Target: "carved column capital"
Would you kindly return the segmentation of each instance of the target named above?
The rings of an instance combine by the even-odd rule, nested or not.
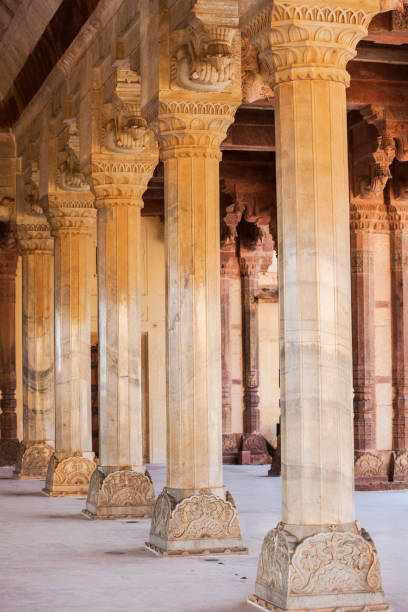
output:
[[[162,160],[178,157],[205,157],[221,160],[220,145],[225,138],[228,128],[233,121],[238,104],[221,101],[208,102],[196,100],[192,101],[155,101],[145,108],[145,115],[150,127],[154,130],[160,144]]]
[[[44,206],[46,215],[51,227],[52,235],[56,236],[60,233],[64,233],[69,232],[73,233],[88,234],[92,233],[96,216],[96,212],[93,196],[80,199],[65,199],[55,196],[49,196]]]
[[[359,198],[355,198],[350,203],[350,229],[353,231],[363,230],[380,232],[389,230],[389,225],[390,221],[389,214],[387,207],[384,203],[369,199]]]
[[[17,226],[17,235],[20,248],[23,253],[43,253],[52,254],[54,249],[54,243],[50,226],[46,221],[36,223],[19,223]]]
[[[369,22],[381,9],[379,0],[367,0],[357,5],[347,1],[340,2],[341,6],[332,0],[327,0],[324,5],[313,0],[308,0],[302,3],[281,1],[268,3],[266,7],[244,25],[244,32],[252,43],[260,49],[259,59],[270,75],[273,86],[286,82],[297,80],[326,80],[342,82],[348,87],[350,79],[345,66],[356,54],[357,43],[367,35]]]

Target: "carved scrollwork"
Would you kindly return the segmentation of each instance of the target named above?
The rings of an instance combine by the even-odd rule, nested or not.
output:
[[[228,88],[239,73],[239,64],[234,43],[234,38],[236,34],[236,29],[219,24],[205,24],[195,16],[185,29],[174,32],[174,38],[176,49],[171,65],[173,86],[199,92],[220,92]]]
[[[289,571],[290,549],[287,534],[282,530],[276,529],[269,532],[264,539],[258,563],[257,576],[257,583],[281,592],[287,591],[289,579]]]
[[[297,594],[318,594],[364,592],[375,592],[382,589],[381,577],[379,570],[377,554],[370,541],[360,535],[347,532],[320,533],[320,534],[307,538],[298,545],[292,558],[293,571],[291,572],[290,587],[291,592]]]

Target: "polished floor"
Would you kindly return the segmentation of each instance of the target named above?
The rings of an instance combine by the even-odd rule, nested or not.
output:
[[[148,535],[150,521],[89,521],[81,515],[85,500],[45,498],[41,493],[42,481],[15,481],[10,468],[0,468],[0,612],[69,612],[73,611],[96,612],[131,611],[196,612],[200,611],[235,612],[255,610],[245,603],[247,594],[252,590],[256,572],[257,558],[263,537],[280,519],[280,479],[266,477],[267,468],[262,466],[227,466],[225,470],[225,481],[238,505],[242,530],[249,550],[249,556],[197,558],[160,559],[143,549]],[[408,612],[408,491],[356,493],[357,519],[372,535],[379,551],[388,603],[392,604],[394,612]],[[157,494],[164,484],[165,467],[150,466]]]

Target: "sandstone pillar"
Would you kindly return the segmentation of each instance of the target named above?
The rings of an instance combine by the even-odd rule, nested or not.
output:
[[[148,547],[167,554],[243,551],[236,507],[222,482],[221,436],[222,432],[221,405],[221,358],[219,247],[219,146],[233,117],[235,106],[216,107],[217,118],[212,105],[203,103],[203,114],[193,114],[194,105],[187,106],[188,113],[174,113],[170,103],[160,118],[160,137],[165,176],[165,195],[167,323],[167,387],[168,433],[167,486],[156,501]],[[200,516],[200,525],[194,525]]]
[[[95,466],[92,447],[91,402],[91,286],[93,237],[95,230],[95,216],[94,198],[79,166],[79,131],[75,119],[66,119],[58,136],[58,141],[63,143],[59,151],[55,152],[54,126],[50,131],[50,157],[52,161],[57,160],[57,167],[50,166],[55,172],[55,184],[51,182],[45,210],[54,238],[55,346],[55,374],[56,396],[55,431],[55,452],[49,463],[44,493],[53,496],[86,495]]]
[[[10,465],[16,462],[19,442],[17,438],[16,389],[15,336],[15,283],[18,255],[17,242],[9,223],[0,223],[0,389],[1,393],[0,438],[0,465]]]
[[[55,427],[54,338],[54,244],[47,221],[40,223],[18,225],[18,237],[22,255],[23,301],[23,395],[24,411],[23,430],[24,434],[19,453],[15,474],[20,478],[40,478],[45,479],[49,462],[54,449]]]
[[[167,369],[167,484],[157,501],[153,515],[148,548],[163,555],[244,552],[235,504],[223,485],[222,472],[221,338],[220,321],[220,234],[219,175],[220,147],[240,101],[238,4],[235,0],[215,1],[210,4],[195,2],[159,15],[160,37],[151,27],[152,37],[140,46],[154,50],[159,43],[157,97],[149,97],[144,106],[145,115],[157,133],[164,167],[165,213]],[[151,11],[146,11],[146,18],[151,19]]]
[[[117,71],[116,102],[122,104],[121,115],[108,122],[106,129],[110,137],[106,139],[109,149],[92,156],[92,177],[96,196],[98,236],[98,263],[99,357],[98,365],[99,381],[99,466],[92,476],[85,513],[91,518],[123,518],[152,516],[155,500],[153,483],[143,463],[141,373],[141,300],[140,296],[141,274],[140,268],[141,254],[141,210],[143,206],[142,196],[153,173],[158,160],[157,145],[140,115],[140,77],[129,69]]]
[[[392,345],[393,407],[393,443],[394,459],[392,469],[392,477],[395,482],[408,482],[408,476],[408,161],[400,162],[399,160],[394,163],[391,195],[391,271],[392,293]]]
[[[328,0],[324,5],[273,2],[266,6],[262,17],[248,22],[247,31],[252,41],[261,48],[260,57],[270,69],[276,102],[275,113],[279,260],[280,338],[281,363],[280,370],[282,421],[282,522],[267,534],[260,555],[255,591],[250,601],[266,609],[303,610],[351,607],[356,610],[386,609],[376,551],[371,539],[354,521],[353,478],[352,350],[351,327],[349,209],[345,87],[349,81],[345,64],[354,56],[356,43],[366,34],[369,21],[380,8],[378,1],[366,1],[358,5],[344,1],[341,6]]]
[[[222,397],[222,425],[223,443],[222,447],[223,455],[223,463],[232,464],[238,463],[238,439],[242,436],[233,433],[232,426],[232,356],[231,333],[231,298],[230,294],[231,278],[239,278],[239,264],[236,251],[237,245],[237,226],[242,215],[241,211],[237,210],[234,204],[225,205],[223,200],[231,197],[221,191],[221,237],[220,270],[221,336]]]

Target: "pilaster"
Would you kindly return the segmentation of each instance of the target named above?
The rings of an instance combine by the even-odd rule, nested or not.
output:
[[[19,443],[17,437],[16,388],[15,337],[15,282],[18,256],[19,252],[17,242],[9,221],[0,222],[0,352],[0,388],[1,394],[0,437],[0,465],[10,465],[16,462]]]
[[[259,58],[269,70],[275,97],[276,150],[278,215],[282,434],[282,522],[265,537],[260,556],[255,591],[248,601],[266,609],[304,610],[351,607],[356,610],[386,609],[375,547],[367,534],[354,523],[353,476],[352,366],[347,145],[345,88],[350,81],[345,66],[354,55],[357,42],[366,35],[369,21],[381,9],[378,1],[366,1],[358,5],[345,1],[340,5],[330,1],[325,4],[276,2],[267,3],[262,12],[247,23],[245,32],[260,49]]]

